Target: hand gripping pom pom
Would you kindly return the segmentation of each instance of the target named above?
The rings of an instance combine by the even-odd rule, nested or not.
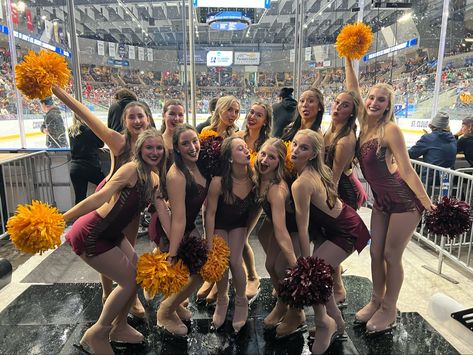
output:
[[[65,226],[65,222],[62,215],[56,208],[42,202],[34,200],[31,205],[19,205],[15,214],[7,221],[7,231],[15,247],[20,251],[28,253],[38,253],[42,254],[45,251],[61,245],[61,236],[64,231]]]
[[[186,235],[182,240],[178,249],[177,254],[178,259],[181,259],[186,266],[188,267],[190,274],[194,274],[198,273],[207,260],[208,254],[207,246],[205,240],[199,236],[191,235]]]
[[[67,66],[67,63],[64,57],[51,51],[42,50],[37,54],[31,50],[24,58],[24,61],[15,67],[16,85],[21,92],[30,99],[43,99],[52,95],[52,85],[55,84],[61,87],[65,87],[69,83],[70,75],[70,71]]]
[[[340,57],[345,57],[349,59],[359,59],[363,57],[369,49],[373,41],[373,35],[371,27],[361,22],[358,22],[354,24],[349,24],[343,27],[336,40],[336,49]]]
[[[205,281],[212,282],[217,282],[222,278],[224,273],[228,268],[230,251],[228,246],[224,239],[220,236],[217,235],[213,237],[212,249],[209,252],[207,261],[201,269],[200,274]]]
[[[215,131],[210,130],[206,130],[199,134],[200,145],[201,145],[198,159],[197,164],[200,170],[204,176],[208,179],[212,178],[213,176],[217,176],[221,175],[220,156],[221,147],[223,140]]]
[[[167,261],[169,254],[167,253],[163,253],[158,250],[156,253],[144,253],[138,260],[136,282],[153,297],[158,293],[162,293],[165,297],[178,292],[187,284],[189,277],[189,271],[182,261],[180,260],[173,265],[170,265]]]
[[[447,236],[450,238],[455,238],[470,230],[473,218],[471,207],[468,203],[444,196],[441,201],[437,204],[437,208],[435,210],[426,213],[425,222],[426,229],[430,233],[441,236]]]
[[[288,269],[284,279],[280,282],[278,294],[285,303],[294,308],[302,308],[305,306],[311,306],[317,304],[325,304],[328,300],[332,293],[333,283],[333,268],[321,259],[310,256],[311,257],[300,257],[297,261],[297,265],[292,269]]]

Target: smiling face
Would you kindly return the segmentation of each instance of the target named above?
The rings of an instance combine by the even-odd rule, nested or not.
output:
[[[145,139],[141,147],[140,153],[143,161],[148,165],[153,168],[157,167],[165,154],[164,145],[162,138],[158,137],[152,137]]]
[[[337,96],[332,105],[332,120],[337,123],[345,123],[349,117],[353,114],[354,108],[355,106],[354,101],[352,96],[346,93],[342,93]]]
[[[179,136],[178,143],[178,150],[184,162],[194,163],[198,160],[200,149],[200,142],[196,132],[190,129],[183,131]]]
[[[132,135],[137,136],[149,127],[149,120],[144,110],[141,106],[136,105],[128,108],[125,113],[125,126]]]
[[[306,121],[310,120],[314,120],[320,110],[320,102],[318,98],[314,92],[309,90],[303,92],[300,96],[298,103],[298,111],[302,119],[306,120]]]
[[[172,133],[177,124],[178,125],[183,123],[184,121],[184,108],[180,105],[170,105],[165,113],[163,118],[165,121],[166,129],[170,130]]]
[[[296,168],[305,166],[309,160],[313,159],[317,156],[317,152],[315,152],[312,146],[310,138],[306,135],[300,134],[296,134],[291,144],[291,151],[290,160],[295,164]]]
[[[235,121],[239,118],[240,110],[240,106],[237,102],[233,102],[230,106],[225,109],[225,108],[221,111],[219,117],[220,117],[220,121],[225,127],[229,127],[233,125]]]
[[[370,91],[368,96],[365,101],[365,106],[367,114],[371,117],[378,118],[384,115],[389,109],[390,102],[389,93],[385,89],[379,88],[372,88]]]
[[[258,172],[262,175],[267,175],[271,174],[275,172],[279,165],[278,152],[276,148],[270,145],[264,145],[258,153],[257,160],[257,165]]]
[[[264,107],[259,105],[253,105],[247,115],[247,127],[250,129],[260,129],[264,126],[263,125],[267,123],[267,113]]]
[[[233,164],[237,164],[246,165],[250,163],[250,152],[246,143],[243,139],[239,138],[235,138],[232,142],[231,149],[231,158],[233,162]]]

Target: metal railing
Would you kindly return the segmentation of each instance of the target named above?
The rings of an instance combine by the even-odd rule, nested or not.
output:
[[[1,229],[0,239],[6,237],[6,222],[15,212],[18,204],[31,203],[32,200],[40,200],[51,205],[55,205],[51,169],[51,159],[46,151],[40,151],[38,152],[21,154],[0,161],[0,188],[1,202],[0,207]]]
[[[471,205],[473,204],[473,168],[464,168],[456,170],[445,168],[415,160],[411,160],[412,165],[419,175],[423,184],[433,203],[436,203],[443,196],[447,196],[456,198],[465,201]],[[438,253],[438,259],[437,268],[432,268],[423,264],[423,267],[454,283],[458,283],[457,281],[442,273],[443,262],[447,259],[457,266],[473,275],[473,228],[468,232],[454,239],[449,239],[445,236],[439,236],[428,233],[425,227],[424,215],[414,234],[415,239],[420,243],[427,246]],[[368,208],[372,208],[374,201],[374,197],[370,187],[364,178],[360,169],[356,166],[354,169],[362,184],[368,196],[366,204]]]
[[[425,188],[433,203],[437,202],[442,196],[448,196],[465,201],[471,205],[473,201],[473,169],[469,168],[454,170],[448,168],[444,168],[416,160],[410,160],[414,168],[418,173]],[[445,236],[440,236],[429,234],[426,230],[423,218],[421,223],[416,230],[414,235],[417,240],[435,250],[438,254],[438,263],[436,269],[426,266],[422,266],[452,282],[457,283],[455,280],[446,275],[442,274],[442,269],[443,263],[446,258],[455,264],[468,272],[473,274],[473,229],[453,239],[449,239]]]

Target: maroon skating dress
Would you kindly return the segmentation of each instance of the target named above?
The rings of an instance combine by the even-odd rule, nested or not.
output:
[[[242,199],[234,194],[233,193],[234,201],[231,203],[227,203],[224,199],[223,194],[219,196],[215,219],[215,229],[219,229],[227,231],[238,228],[247,227],[247,224],[249,216],[249,211],[254,202],[254,195],[253,191],[250,191],[245,198]]]
[[[295,215],[295,211],[294,204],[291,191],[289,189],[289,195],[286,202],[285,207],[285,216],[286,226],[288,233],[297,233],[298,231]],[[272,212],[270,203],[265,199],[261,206],[266,215],[268,219],[272,220]]]
[[[311,203],[310,210],[309,229],[314,227],[321,231],[324,238],[332,242],[344,250],[348,253],[352,253],[355,249],[360,253],[367,244],[370,238],[369,232],[366,226],[356,211],[348,205],[343,202],[342,210],[338,217],[334,218],[324,212]]]
[[[186,221],[185,236],[191,232],[196,228],[195,221],[207,196],[209,184],[207,180],[205,187],[194,182],[190,187],[186,187],[185,205],[186,211]],[[148,233],[149,239],[155,242],[157,246],[162,238],[167,238],[166,234],[163,229],[156,211],[153,216],[150,222],[150,227]]]
[[[413,192],[400,176],[399,171],[392,173],[388,169],[385,158],[387,147],[381,147],[378,151],[378,138],[374,138],[367,141],[357,149],[357,156],[364,176],[372,189],[375,201],[374,208],[388,214],[395,213],[402,213],[416,210],[422,213],[424,208]]]
[[[342,173],[339,180],[338,187],[338,194],[340,199],[351,207],[356,210],[360,208],[367,198],[366,193],[361,183],[358,179],[353,173],[348,176],[343,172]],[[335,157],[335,147],[326,146],[325,151],[325,163],[333,170],[333,164]]]
[[[107,251],[120,244],[124,237],[122,231],[132,220],[136,216],[141,212],[145,205],[142,199],[141,185],[138,182],[133,188],[124,188],[120,193],[119,197],[114,205],[107,215],[103,218],[95,211],[90,212],[76,220],[76,221],[66,235],[66,241],[70,243],[74,251],[77,255],[81,255],[85,252],[88,257],[99,255]]]

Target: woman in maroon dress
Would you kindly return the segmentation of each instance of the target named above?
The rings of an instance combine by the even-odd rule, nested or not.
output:
[[[71,245],[75,253],[89,265],[118,284],[106,299],[100,316],[96,323],[86,331],[80,342],[81,346],[96,354],[114,354],[109,341],[132,343],[139,343],[143,341],[143,335],[127,324],[127,315],[136,298],[136,270],[137,256],[132,246],[122,232],[126,225],[142,211],[147,203],[155,201],[156,191],[159,187],[158,169],[165,155],[164,143],[161,135],[154,128],[141,133],[136,142],[134,160],[121,166],[103,188],[78,204],[64,214],[65,222],[78,218],[66,235],[66,239]]]

